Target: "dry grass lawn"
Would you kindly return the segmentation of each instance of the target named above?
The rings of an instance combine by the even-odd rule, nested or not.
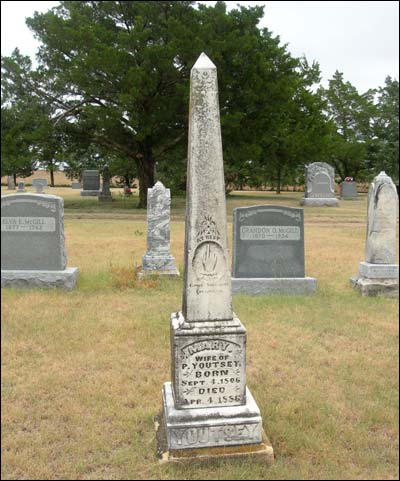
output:
[[[209,464],[159,465],[155,456],[156,447],[153,419],[160,409],[162,384],[170,379],[169,314],[181,308],[182,280],[150,280],[141,284],[135,281],[134,271],[146,249],[146,212],[134,208],[135,200],[121,197],[111,205],[99,205],[96,198],[81,198],[78,191],[60,188],[49,190],[65,198],[65,228],[69,266],[79,266],[80,276],[77,287],[73,292],[2,290],[2,479],[398,479],[398,300],[362,297],[350,287],[348,278],[357,272],[359,261],[364,259],[366,196],[362,195],[358,201],[341,201],[339,208],[305,208],[306,274],[318,278],[318,292],[312,297],[249,297],[242,295],[234,298],[234,309],[248,330],[247,375],[248,384],[261,410],[265,429],[275,449],[276,462],[271,468],[258,461],[216,461]],[[280,204],[297,207],[301,193],[281,194],[252,192],[229,195],[227,206],[230,238],[232,207],[256,204]],[[173,199],[171,234],[172,253],[183,272],[184,198]]]

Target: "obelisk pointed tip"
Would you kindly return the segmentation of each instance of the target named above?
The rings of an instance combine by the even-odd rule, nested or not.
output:
[[[204,52],[202,52],[200,56],[198,58],[196,62],[193,67],[193,69],[216,69],[216,67],[214,64]]]

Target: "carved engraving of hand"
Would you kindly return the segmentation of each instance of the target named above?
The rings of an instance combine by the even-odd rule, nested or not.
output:
[[[211,251],[211,249],[210,245],[207,245],[206,250],[204,251],[202,263],[204,271],[207,272],[211,272],[215,271],[216,266],[217,262],[217,257],[216,253]]]

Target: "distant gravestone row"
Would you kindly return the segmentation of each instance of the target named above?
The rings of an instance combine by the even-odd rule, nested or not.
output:
[[[64,236],[64,222],[63,199],[53,195],[23,193],[3,196],[1,200],[1,287],[38,287],[42,288],[53,287],[74,288],[78,274],[78,268],[68,268]]]

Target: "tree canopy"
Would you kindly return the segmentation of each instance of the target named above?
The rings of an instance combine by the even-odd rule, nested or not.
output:
[[[317,62],[309,64],[305,58],[294,58],[280,40],[267,29],[259,29],[258,24],[263,14],[263,6],[239,7],[227,11],[225,2],[218,2],[211,7],[189,1],[65,1],[45,13],[36,13],[26,22],[41,43],[38,53],[38,67],[34,70],[29,60],[16,51],[9,57],[2,58],[3,84],[2,110],[7,110],[2,127],[2,139],[11,127],[21,133],[22,150],[6,142],[4,158],[15,159],[13,152],[20,150],[18,162],[23,166],[33,152],[51,167],[56,159],[63,157],[70,165],[70,175],[77,175],[85,168],[109,164],[112,175],[120,175],[128,184],[136,176],[140,181],[140,207],[146,207],[147,189],[153,186],[156,174],[175,190],[185,187],[190,69],[203,50],[217,66],[226,181],[238,185],[263,185],[267,179],[276,183],[278,193],[282,182],[296,182],[300,165],[316,160],[332,160],[340,176],[361,173],[366,152],[370,152],[370,168],[374,168],[382,154],[393,159],[396,155],[396,144],[392,114],[394,83],[380,92],[381,111],[387,120],[373,122],[372,93],[361,95],[337,73],[327,89],[314,90],[321,77]],[[35,110],[41,112],[33,123],[36,139],[29,130],[29,117]],[[378,135],[383,139],[379,148],[373,141]],[[389,136],[385,127],[388,121],[393,128]]]

